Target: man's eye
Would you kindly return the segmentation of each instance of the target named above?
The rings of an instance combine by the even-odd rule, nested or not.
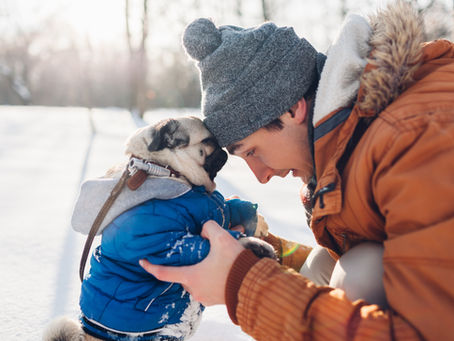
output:
[[[246,154],[247,157],[253,156],[255,152],[255,149],[250,149],[252,150],[249,150]]]

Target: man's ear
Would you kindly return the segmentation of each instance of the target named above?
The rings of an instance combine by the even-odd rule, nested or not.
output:
[[[293,115],[297,123],[302,123],[306,121],[308,116],[307,111],[308,107],[307,102],[303,97],[292,107]]]
[[[151,132],[151,142],[148,146],[148,151],[153,152],[158,151],[167,148],[172,149],[174,148],[187,146],[189,143],[189,136],[186,132],[180,125],[178,121],[174,119],[169,119],[158,124]]]
[[[282,116],[282,119],[291,121],[294,123],[299,124],[304,123],[307,119],[307,107],[308,109],[307,101],[303,98],[301,98],[296,104],[291,107],[289,111]]]

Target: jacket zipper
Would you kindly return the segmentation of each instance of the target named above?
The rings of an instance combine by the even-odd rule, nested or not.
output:
[[[342,250],[344,254],[346,252],[347,242],[347,235],[345,232],[340,234],[342,238]]]
[[[210,195],[207,197],[212,201],[214,202],[217,207],[217,210],[219,210],[221,214],[222,218],[222,222],[221,227],[223,227],[223,229],[226,222],[225,214],[224,211],[225,203],[223,202],[219,199]]]

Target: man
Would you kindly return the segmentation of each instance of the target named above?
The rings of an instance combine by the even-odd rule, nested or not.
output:
[[[340,269],[345,258],[349,273],[357,271],[357,278],[367,281],[383,267],[384,301],[375,305],[360,294],[356,297],[349,296],[349,285],[330,280],[331,286],[319,286],[309,279],[330,266],[310,266],[307,272],[304,265],[301,274],[270,259],[258,259],[232,239],[213,222],[206,222],[202,235],[210,240],[211,252],[205,260],[192,267],[171,268],[155,266],[142,260],[143,267],[161,280],[180,282],[203,304],[226,304],[232,321],[257,340],[336,340],[359,339],[397,340],[404,339],[449,340],[454,334],[453,314],[454,310],[454,255],[451,251],[454,237],[454,44],[444,39],[424,44],[420,20],[410,6],[399,1],[367,21],[360,16],[349,16],[325,58],[305,40],[297,38],[292,29],[277,27],[269,23],[250,30],[227,26],[217,28],[209,20],[199,19],[187,27],[183,41],[187,52],[198,61],[203,95],[202,102],[206,125],[230,152],[243,158],[261,183],[265,183],[273,176],[284,176],[291,172],[308,185],[302,199],[312,210],[311,228],[321,248],[313,249],[320,256],[330,255]],[[372,253],[371,269],[364,273],[364,264],[354,262]],[[276,246],[284,243],[273,238]],[[300,270],[295,262],[288,265]]]

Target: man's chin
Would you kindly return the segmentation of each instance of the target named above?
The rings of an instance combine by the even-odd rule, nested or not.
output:
[[[307,183],[309,181],[309,177],[304,174],[303,173],[301,170],[292,169],[291,172],[293,177],[299,178],[301,179],[303,183]]]

